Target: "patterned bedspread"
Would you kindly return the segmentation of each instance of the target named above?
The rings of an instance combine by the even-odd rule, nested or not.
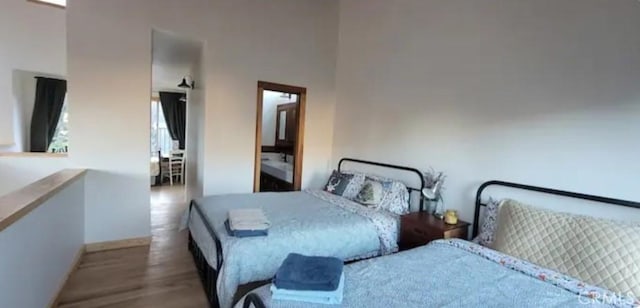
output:
[[[595,286],[591,286],[567,276],[500,253],[473,243],[456,239],[435,241],[428,245],[397,254],[359,262],[345,266],[345,292],[342,307],[600,307],[640,307],[640,301],[619,295]],[[267,307],[285,307],[289,308],[308,307],[327,307],[327,305],[317,305],[288,301],[271,300],[269,286],[264,286],[252,292],[260,297]],[[241,299],[235,307],[241,307],[245,299]]]
[[[288,253],[293,252],[309,255],[334,256],[346,260],[355,260],[389,253],[397,251],[398,216],[370,209],[349,200],[321,191],[306,191],[302,192],[220,195],[195,200],[195,206],[202,210],[221,242],[224,261],[217,282],[217,291],[221,307],[230,307],[232,299],[239,285],[251,282],[271,279]],[[228,236],[224,226],[228,211],[233,208],[262,208],[271,223],[268,237],[238,238]],[[194,209],[190,215],[189,227],[193,233],[203,228],[193,224],[197,222]],[[214,241],[208,238],[193,235],[199,246],[204,245],[203,241]],[[215,268],[216,261],[207,258],[210,265]]]

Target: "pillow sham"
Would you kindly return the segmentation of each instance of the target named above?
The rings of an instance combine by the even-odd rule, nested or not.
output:
[[[487,203],[485,209],[483,213],[482,226],[481,224],[479,234],[472,241],[483,246],[489,247],[494,241],[496,229],[498,224],[497,220],[501,202],[494,199],[490,198]]]
[[[633,224],[551,211],[528,206],[512,200],[505,200],[501,206],[498,217],[498,225],[493,248],[499,251],[566,274],[588,283],[596,285],[624,295],[640,298],[640,224]]]
[[[376,181],[370,180],[366,180],[362,188],[356,197],[355,201],[364,205],[371,206],[378,206],[382,199],[383,188],[381,183]]]
[[[362,175],[351,173],[342,173],[334,169],[326,185],[324,190],[333,194],[344,197],[348,199],[353,200],[357,195],[361,189],[365,179],[364,175]]]
[[[329,192],[336,195],[342,196],[348,185],[352,179],[354,175],[341,173],[335,170],[334,170],[325,186],[325,191]]]
[[[395,180],[377,176],[367,175],[366,178],[371,181],[379,182],[382,187],[382,194],[381,199],[376,208],[380,209],[399,215],[407,214],[409,211],[409,194],[406,186],[401,182]]]
[[[382,199],[378,207],[387,211],[395,214],[402,215],[409,213],[409,193],[406,186],[400,182],[395,181],[391,182],[382,182],[389,185],[387,186],[383,185],[384,189]]]
[[[352,174],[354,177],[351,184],[347,189],[343,197],[354,200],[362,188],[366,180],[370,180],[378,182],[382,185],[383,189],[380,203],[374,208],[383,209],[393,214],[401,215],[409,213],[409,193],[405,184],[396,180],[384,177],[348,170],[350,171],[344,171],[345,174]]]

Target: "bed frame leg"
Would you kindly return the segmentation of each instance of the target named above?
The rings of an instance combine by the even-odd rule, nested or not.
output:
[[[251,307],[258,308],[266,308],[266,307],[260,297],[253,293],[251,293],[246,296],[244,301],[243,304],[243,308],[250,308],[252,304],[253,306]]]
[[[189,233],[188,248],[192,255],[199,276],[201,281],[209,303],[209,307],[214,308],[219,308],[219,304],[217,294],[217,290],[216,286],[217,280],[217,271],[212,268],[208,265],[204,255],[197,246],[192,238],[191,233]]]

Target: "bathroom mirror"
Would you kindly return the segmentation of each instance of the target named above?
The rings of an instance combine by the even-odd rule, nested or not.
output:
[[[287,110],[283,110],[279,112],[278,116],[279,130],[277,136],[278,134],[278,140],[282,141],[286,140],[286,136],[287,116]]]
[[[276,146],[285,147],[292,147],[295,143],[297,127],[297,116],[296,118],[297,103],[288,103],[286,104],[281,104],[277,105],[277,115],[276,142]]]

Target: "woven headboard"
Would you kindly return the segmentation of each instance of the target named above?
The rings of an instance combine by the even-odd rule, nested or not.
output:
[[[523,184],[510,182],[493,180],[481,184],[476,193],[475,208],[473,231],[473,239],[478,235],[479,229],[480,215],[482,207],[487,206],[482,201],[483,192],[489,187],[497,186],[502,187],[513,188],[519,190],[529,191],[572,198],[620,206],[640,209],[640,202],[631,201],[605,197],[580,193],[566,191]]]
[[[585,282],[605,288],[620,294],[640,298],[640,223],[628,223],[558,212],[522,204],[516,201],[507,199],[501,205],[498,218],[499,222],[492,247],[501,252],[568,275]]]

